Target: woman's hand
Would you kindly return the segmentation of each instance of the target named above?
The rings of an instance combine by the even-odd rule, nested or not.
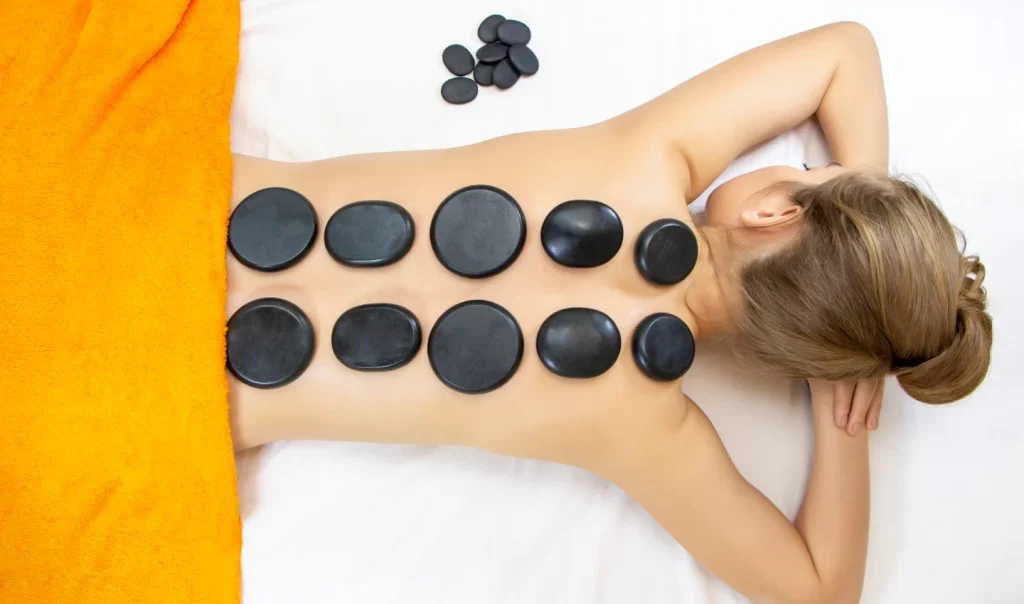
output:
[[[813,402],[831,405],[835,426],[855,437],[865,427],[869,430],[877,430],[884,389],[884,379],[870,379],[855,381],[833,382],[809,379],[808,383],[811,390]]]

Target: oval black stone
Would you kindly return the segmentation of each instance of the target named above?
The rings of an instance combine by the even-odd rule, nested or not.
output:
[[[406,308],[394,304],[378,303],[358,306],[344,312],[336,322],[332,332],[332,347],[335,355],[342,364],[352,369],[362,371],[382,371],[396,369],[405,365],[415,356],[421,345],[421,329],[417,318]]]
[[[479,62],[474,69],[473,74],[474,79],[480,86],[489,86],[493,85],[493,74],[495,66],[494,64]]]
[[[288,301],[276,298],[264,298],[252,301],[239,308],[229,320],[227,331],[227,364],[230,371],[242,382],[257,388],[273,388],[283,386],[295,380],[306,370],[313,356],[315,338],[312,326],[308,318],[300,308]]]
[[[441,92],[442,98],[447,102],[453,104],[464,104],[470,102],[475,99],[478,93],[478,87],[475,81],[469,78],[463,77],[455,77],[448,80],[442,85]]]
[[[463,188],[453,193],[441,203],[434,215],[431,225],[431,244],[436,256],[443,265],[454,273],[471,278],[481,278],[497,274],[512,264],[521,252],[526,236],[526,219],[518,203],[507,193],[497,188],[484,185],[476,185]]]
[[[439,379],[452,389],[469,394],[480,394],[496,389],[508,381],[518,369],[523,353],[523,337],[521,329],[513,316],[505,309],[491,302],[480,300],[472,300],[455,305],[442,314],[432,329],[428,341],[428,355],[432,368]]]
[[[542,245],[550,257],[563,266],[584,268],[599,266],[611,260],[620,249],[623,239],[623,228],[620,218],[612,208],[600,202],[587,200],[571,200],[558,205],[546,217],[541,230]]]
[[[536,55],[528,46],[521,44],[516,44],[509,47],[508,53],[508,57],[513,66],[521,75],[528,76],[533,75],[539,70],[539,61]]]
[[[476,55],[478,60],[485,63],[496,63],[506,58],[508,53],[508,46],[504,44],[495,42],[484,45],[477,50]]]
[[[660,381],[669,381],[681,378],[689,369],[694,359],[695,345],[693,336],[688,326],[679,317],[666,313],[655,313],[642,320],[635,330],[632,341],[632,352],[636,363],[642,372],[652,379]]]
[[[488,43],[497,41],[497,29],[500,24],[506,20],[505,17],[499,14],[495,14],[487,17],[483,20],[478,28],[478,35],[481,41]]]
[[[475,62],[472,54],[468,49],[461,45],[457,44],[452,44],[443,50],[442,59],[444,64],[449,71],[457,76],[464,76],[468,74],[473,70]]]
[[[695,234],[685,223],[674,219],[659,219],[646,227],[639,235],[635,249],[635,262],[641,274],[648,280],[656,284],[667,285],[678,283],[689,275],[696,263],[698,254],[698,246]]]
[[[499,40],[509,45],[518,44],[528,44],[531,39],[531,32],[528,26],[519,21],[513,20],[505,20],[498,25],[496,32]]]
[[[397,204],[386,201],[362,201],[347,205],[336,211],[325,226],[324,237],[327,250],[334,259],[345,265],[359,267],[375,267],[388,265],[398,261],[408,252],[414,239],[415,232],[412,218],[406,210]]]
[[[507,89],[512,87],[519,79],[519,74],[514,68],[509,60],[505,59],[496,65],[493,75],[493,79],[494,85],[501,89]]]
[[[603,374],[615,363],[621,348],[620,334],[613,320],[602,312],[587,308],[568,308],[556,312],[546,319],[539,329],[537,337],[537,352],[544,365],[551,371],[560,376],[572,378],[591,378]]]
[[[293,190],[275,187],[257,191],[246,197],[235,209],[230,217],[228,233],[228,245],[234,256],[242,263],[254,269],[268,272],[282,270],[297,264],[308,252],[314,243],[317,232],[317,217],[313,206],[305,197]]]

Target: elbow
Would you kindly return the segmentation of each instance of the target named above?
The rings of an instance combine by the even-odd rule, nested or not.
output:
[[[877,55],[878,51],[876,41],[871,31],[864,25],[860,23],[852,21],[846,21],[833,24],[837,31],[849,46],[854,49],[859,53],[864,53],[872,55]]]
[[[844,36],[864,42],[868,42],[874,45],[874,39],[873,35],[868,27],[858,22],[852,21],[844,21],[832,24],[833,27]]]
[[[788,572],[776,573],[775,579],[768,584],[766,592],[745,594],[758,604],[858,604],[861,600],[865,567],[861,564],[851,564],[845,563],[822,567],[816,565],[809,558],[806,564],[788,567]]]
[[[861,596],[863,583],[863,572],[850,572],[831,574],[821,574],[812,568],[807,572],[795,573],[789,576],[790,581],[778,581],[769,593],[759,595],[747,594],[760,604],[859,604]]]
[[[819,584],[821,585],[823,598],[818,601],[839,604],[859,604],[862,595],[865,572],[866,552],[859,557],[859,563],[855,563],[843,565],[829,569],[821,569]]]
[[[863,584],[863,574],[856,577],[849,577],[840,585],[826,592],[827,599],[821,601],[837,604],[858,604],[861,600]]]
[[[861,599],[861,588],[855,589],[843,589],[839,590],[825,589],[819,595],[818,599],[815,600],[815,604],[858,604]]]
[[[861,577],[848,576],[828,581],[821,580],[816,577],[803,586],[796,592],[780,599],[779,602],[792,602],[796,604],[856,604],[860,603],[863,582]]]

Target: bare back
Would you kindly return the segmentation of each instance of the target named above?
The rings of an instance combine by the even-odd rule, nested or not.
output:
[[[410,252],[394,265],[377,268],[354,268],[341,265],[328,254],[321,237],[308,256],[291,269],[276,273],[258,273],[228,255],[228,314],[254,298],[277,296],[297,304],[310,318],[317,338],[312,364],[297,381],[277,390],[257,390],[231,379],[232,408],[291,407],[287,421],[247,421],[236,438],[252,445],[272,440],[311,438],[411,442],[451,442],[455,422],[472,421],[478,425],[530,428],[531,440],[544,441],[542,425],[557,425],[559,416],[573,413],[574,401],[600,407],[600,401],[636,397],[651,405],[663,398],[670,413],[682,400],[678,384],[653,381],[643,375],[630,357],[630,337],[639,320],[655,312],[673,313],[695,328],[683,301],[687,285],[659,286],[647,282],[636,268],[631,250],[642,228],[660,217],[691,221],[686,205],[687,172],[679,154],[646,140],[627,145],[611,123],[588,128],[514,135],[456,149],[352,156],[304,164],[285,164],[236,155],[232,207],[258,189],[280,185],[301,192],[314,206],[321,226],[343,205],[362,200],[388,200],[402,205],[413,217],[417,232]],[[492,301],[507,309],[522,326],[525,348],[519,369],[509,382],[493,392],[474,396],[455,392],[437,380],[422,350],[407,366],[388,372],[357,372],[343,366],[332,353],[330,335],[333,324],[344,311],[361,304],[386,302],[404,306],[418,318],[426,335],[442,312],[459,302],[476,299]],[[527,223],[526,242],[519,257],[507,270],[486,279],[467,279],[448,271],[436,258],[429,241],[430,222],[441,201],[459,188],[476,184],[493,185],[511,194],[522,207]],[[619,358],[609,371],[592,379],[569,379],[552,374],[537,358],[536,335],[541,323],[555,311],[571,307],[596,308],[613,319],[623,337]],[[595,268],[567,268],[551,260],[540,245],[540,225],[556,204],[573,199],[594,199],[610,205],[623,220],[623,246],[609,263]],[[345,409],[345,426],[323,423],[320,411],[324,406]]]

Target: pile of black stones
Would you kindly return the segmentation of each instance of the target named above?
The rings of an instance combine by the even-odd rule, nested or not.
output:
[[[443,83],[440,96],[447,102],[453,104],[466,104],[478,96],[478,86],[494,86],[502,90],[509,89],[517,83],[521,76],[532,76],[539,70],[539,60],[528,45],[532,36],[530,28],[524,23],[495,14],[484,19],[478,29],[478,35],[483,44],[476,52],[475,57],[464,45],[452,44],[443,51],[442,60],[446,68],[455,76]]]

